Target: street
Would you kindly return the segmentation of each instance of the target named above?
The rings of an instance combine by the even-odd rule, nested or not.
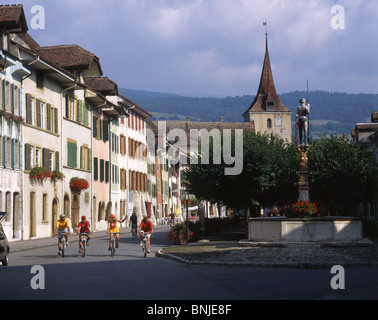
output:
[[[112,299],[123,300],[164,300],[168,301],[191,300],[254,300],[301,299],[378,299],[378,267],[355,267],[345,268],[345,289],[333,290],[330,285],[333,274],[327,269],[265,268],[197,265],[188,265],[167,259],[155,257],[155,253],[162,247],[171,244],[166,237],[169,227],[164,227],[153,233],[151,251],[147,258],[143,257],[138,239],[132,239],[130,233],[120,234],[120,247],[116,251],[115,257],[111,257],[108,248],[108,238],[100,238],[92,239],[85,258],[78,253],[77,235],[71,235],[66,258],[57,255],[57,246],[11,253],[9,267],[0,267],[0,300],[54,300],[59,299],[68,300],[108,300]],[[32,272],[32,267],[37,265],[37,271]]]

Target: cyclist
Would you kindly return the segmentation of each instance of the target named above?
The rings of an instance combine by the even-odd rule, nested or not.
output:
[[[130,218],[131,225],[132,229],[132,231],[135,230],[135,235],[137,232],[137,227],[138,219],[135,213],[136,212],[133,212],[131,217]]]
[[[117,219],[115,215],[112,214],[109,216],[107,230],[107,234],[110,234],[109,245],[109,252],[111,249],[111,240],[114,232],[115,234],[116,232],[116,248],[118,248],[119,238],[119,229],[117,226],[117,222],[123,223],[127,218],[127,216],[122,220]]]
[[[140,237],[141,243],[140,241],[140,246],[143,246],[144,232],[149,233],[147,236],[148,240],[148,243],[147,252],[150,253],[150,239],[151,235],[153,232],[153,225],[149,219],[150,218],[146,215],[143,219],[139,227]]]
[[[79,236],[79,253],[83,252],[82,251],[82,240],[84,236],[85,235],[80,235],[81,234],[86,233],[87,235],[87,239],[86,243],[87,247],[89,244],[91,233],[90,225],[89,221],[86,220],[86,216],[82,216],[81,219],[81,220],[78,225],[78,231],[77,233]]]
[[[61,255],[61,241],[63,234],[64,233],[65,233],[64,236],[66,240],[66,244],[68,247],[68,236],[70,233],[70,225],[69,220],[67,220],[65,215],[63,214],[61,214],[59,219],[56,224],[56,229],[55,233],[57,237],[58,235],[58,254]]]

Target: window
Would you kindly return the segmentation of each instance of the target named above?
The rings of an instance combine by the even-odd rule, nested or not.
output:
[[[66,97],[66,118],[75,121],[77,120],[77,101],[75,98],[68,95]]]
[[[35,148],[35,165],[37,166],[41,166],[41,149],[39,148]]]
[[[272,120],[271,119],[267,119],[267,128],[272,128]]]
[[[41,70],[37,70],[36,75],[36,84],[37,88],[42,89],[43,89],[44,85],[44,79],[43,74]]]
[[[87,145],[83,145],[80,149],[80,169],[86,170],[89,171],[91,170],[91,158],[92,154],[91,150]]]
[[[274,102],[267,102],[267,111],[275,111],[274,104]]]

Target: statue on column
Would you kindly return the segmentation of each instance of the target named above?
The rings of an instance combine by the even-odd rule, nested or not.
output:
[[[309,138],[308,134],[309,122],[310,106],[309,102],[306,106],[306,100],[302,98],[302,99],[299,100],[300,104],[297,109],[296,118],[296,124],[298,125],[299,139],[299,144],[302,145],[308,145],[309,143]]]

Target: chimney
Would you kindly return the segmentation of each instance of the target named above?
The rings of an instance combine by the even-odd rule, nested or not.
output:
[[[220,122],[223,122],[223,116],[220,116]]]

